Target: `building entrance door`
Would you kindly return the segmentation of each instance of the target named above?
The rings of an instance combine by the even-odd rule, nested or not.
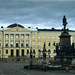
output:
[[[12,48],[11,53],[12,58],[14,56],[14,52]]]
[[[22,49],[22,56],[24,56],[24,49]]]
[[[16,50],[16,56],[19,57],[19,50]]]

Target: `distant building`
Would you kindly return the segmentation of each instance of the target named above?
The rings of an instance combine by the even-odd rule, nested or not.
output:
[[[31,27],[26,28],[21,25],[17,24],[19,25],[15,24],[11,24],[13,25],[9,25],[7,28],[1,27],[0,30],[0,61],[19,61],[17,60],[25,61],[25,58],[28,58],[29,56],[30,49],[32,48],[33,55],[35,58],[42,57],[42,52],[44,44],[44,42],[46,47],[47,53],[47,57],[51,57],[52,58],[56,55],[55,50],[55,46],[53,46],[53,43],[59,43],[60,41],[59,37],[61,33],[63,30],[57,29],[51,28],[53,29],[39,29],[38,27],[34,29],[30,28]],[[72,35],[71,38],[71,43],[74,42],[75,44],[75,38],[74,40],[75,36],[75,31],[73,30],[71,30],[67,29],[70,35]],[[39,51],[41,51],[40,53],[39,55]]]

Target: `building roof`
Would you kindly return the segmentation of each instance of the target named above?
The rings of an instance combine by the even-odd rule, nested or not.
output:
[[[38,29],[38,31],[63,31],[63,29],[57,29],[51,28],[53,29]],[[74,32],[75,32],[75,30],[71,30],[67,29],[67,31]]]
[[[12,24],[6,27],[9,28],[17,27],[18,24],[18,27],[24,28],[22,25],[15,23],[13,24]]]

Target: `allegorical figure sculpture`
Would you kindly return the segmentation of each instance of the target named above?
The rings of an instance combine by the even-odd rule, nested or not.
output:
[[[64,48],[65,55],[68,55],[68,47],[67,43],[65,43]]]
[[[58,43],[56,43],[56,50],[57,56],[60,54],[59,47]]]
[[[66,18],[64,14],[63,19],[64,31],[66,28],[67,23],[68,25]]]

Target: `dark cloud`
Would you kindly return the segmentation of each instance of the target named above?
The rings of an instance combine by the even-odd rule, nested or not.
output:
[[[29,1],[23,0],[0,0],[0,25],[6,25],[5,27],[9,25],[9,24],[16,23],[17,23],[17,5],[18,7],[18,23],[19,23],[25,26],[25,27],[30,26],[34,28],[37,26],[40,28],[42,27],[43,28],[53,28],[51,27],[57,28],[61,28],[63,27],[62,22],[63,15],[67,15],[66,16],[68,23],[67,27],[72,28],[70,29],[74,29],[75,27],[74,28],[75,22],[75,1],[69,1],[71,0],[64,1],[66,0],[62,1],[64,0],[52,1],[47,0],[45,1],[46,0],[42,1],[44,0],[38,1],[36,1],[32,0],[34,1],[31,1],[27,0]]]

